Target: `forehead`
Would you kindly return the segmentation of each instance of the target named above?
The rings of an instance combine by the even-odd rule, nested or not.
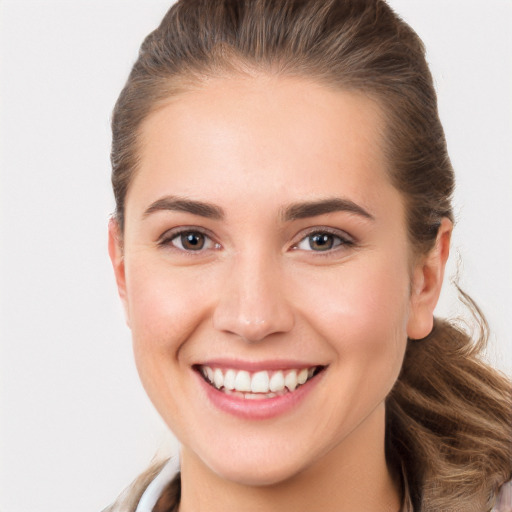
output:
[[[383,123],[382,113],[376,102],[360,93],[334,89],[308,80],[261,75],[256,77],[219,78],[211,80],[194,89],[171,98],[143,122],[140,135],[140,165],[127,197],[127,208],[132,196],[138,200],[154,200],[156,195],[177,194],[194,197],[205,193],[209,200],[266,200],[294,201],[293,195],[325,196],[335,194],[347,195],[363,203],[379,196],[383,186],[390,186],[381,144]]]

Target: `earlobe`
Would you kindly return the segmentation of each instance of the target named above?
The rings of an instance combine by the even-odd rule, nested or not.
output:
[[[108,248],[109,254],[113,268],[119,295],[125,311],[125,315],[128,326],[129,326],[128,306],[127,302],[126,283],[123,245],[122,236],[118,222],[113,218],[111,218],[108,227]]]
[[[453,224],[448,218],[443,218],[439,227],[435,247],[419,261],[414,269],[411,286],[410,311],[407,327],[407,334],[410,339],[422,339],[429,335],[433,328],[434,316],[434,310],[437,304],[441,291],[446,264],[449,254],[450,243]]]

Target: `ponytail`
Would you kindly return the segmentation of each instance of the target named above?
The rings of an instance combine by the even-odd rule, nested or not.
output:
[[[480,326],[480,335],[476,342],[461,328],[446,320],[436,319],[432,333],[425,339],[418,341],[409,340],[401,373],[386,402],[387,423],[386,449],[390,457],[397,457],[404,466],[414,507],[422,512],[489,511],[494,504],[499,487],[512,477],[512,392],[510,382],[504,375],[485,364],[480,358],[488,337],[487,323],[476,305],[467,295],[461,292],[463,299],[472,310]]]

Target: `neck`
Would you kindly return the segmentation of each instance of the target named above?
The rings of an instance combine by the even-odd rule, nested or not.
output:
[[[309,512],[316,509],[325,512],[397,512],[400,508],[399,484],[393,478],[385,461],[384,438],[385,424],[383,404],[348,437],[304,470],[279,483],[260,486],[250,486],[227,480],[204,465],[194,452],[184,447],[182,453],[182,496],[179,512],[224,512],[229,511],[260,512],[274,512],[291,509],[297,512]]]

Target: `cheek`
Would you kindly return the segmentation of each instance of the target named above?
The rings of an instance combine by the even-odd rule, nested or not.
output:
[[[207,316],[209,309],[208,303],[211,299],[208,293],[210,288],[209,283],[205,281],[204,276],[198,276],[189,269],[177,270],[159,262],[146,261],[139,263],[135,260],[127,268],[128,310],[135,348],[139,352],[148,351],[148,353],[175,351],[190,335]]]
[[[315,285],[309,288],[309,304],[314,306],[306,314],[309,319],[330,343],[342,359],[350,354],[356,356],[362,365],[373,364],[376,370],[379,365],[383,368],[391,366],[397,371],[400,367],[407,338],[406,331],[409,303],[409,279],[406,265],[388,265],[382,260],[377,262],[366,260],[339,268],[334,272],[327,274],[321,279],[315,278]]]
[[[306,292],[306,287],[302,288],[303,293],[308,293],[309,308],[303,307],[301,313],[313,330],[313,334],[319,335],[323,342],[329,344],[333,358],[331,369],[332,379],[328,382],[332,387],[332,400],[325,404],[326,409],[331,410],[331,414],[325,416],[324,427],[327,431],[337,431],[346,434],[354,428],[383,402],[398,378],[402,364],[407,342],[406,327],[409,281],[406,265],[391,266],[376,257],[362,259],[326,272],[321,276],[317,273]],[[340,430],[340,420],[347,427]]]
[[[127,263],[126,267],[128,298],[128,311],[132,333],[133,347],[135,362],[142,384],[154,405],[174,431],[178,433],[174,420],[182,411],[179,397],[185,396],[186,386],[182,379],[175,378],[183,368],[183,362],[179,356],[181,348],[185,343],[208,318],[209,304],[209,283],[191,274],[190,268],[185,271],[178,271],[167,265],[152,260],[132,257]]]

